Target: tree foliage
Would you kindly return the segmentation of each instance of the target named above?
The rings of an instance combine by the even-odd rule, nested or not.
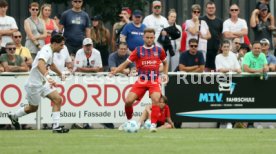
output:
[[[129,7],[132,11],[136,9],[140,9],[140,10],[144,11],[145,6],[148,4],[150,0],[84,0],[84,6],[87,5],[92,9],[89,9],[93,11],[89,12],[87,12],[91,15],[101,15],[103,18],[104,22],[109,22],[113,23],[118,20],[118,15],[123,7]],[[71,2],[71,0],[44,0],[45,3],[55,4],[56,3],[60,4],[69,5]]]

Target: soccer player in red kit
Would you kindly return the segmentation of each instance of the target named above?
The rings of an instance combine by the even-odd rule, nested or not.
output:
[[[110,73],[114,75],[122,70],[127,67],[131,63],[135,61],[139,77],[135,83],[132,87],[131,91],[128,93],[125,104],[125,110],[128,121],[132,118],[133,112],[133,103],[137,100],[141,100],[148,89],[150,97],[152,101],[151,123],[150,132],[155,132],[158,130],[156,129],[158,117],[160,113],[160,108],[158,104],[161,96],[160,82],[159,73],[159,67],[162,62],[163,64],[163,70],[164,76],[163,74],[162,79],[163,83],[168,81],[168,66],[166,58],[166,54],[163,49],[154,45],[155,35],[155,30],[147,27],[144,31],[144,37],[143,35],[144,45],[137,47],[131,54],[128,59],[113,71]]]

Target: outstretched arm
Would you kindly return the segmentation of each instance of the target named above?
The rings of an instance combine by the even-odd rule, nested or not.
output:
[[[131,62],[127,60],[125,62],[118,66],[115,70],[111,71],[111,74],[115,75],[116,74],[123,71]]]

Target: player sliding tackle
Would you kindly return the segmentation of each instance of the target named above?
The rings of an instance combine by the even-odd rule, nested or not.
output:
[[[52,114],[53,122],[53,133],[68,133],[69,129],[59,126],[60,116],[60,112],[62,99],[55,88],[56,82],[48,75],[47,66],[48,64],[51,70],[57,73],[58,76],[63,80],[65,79],[62,74],[57,68],[53,62],[53,56],[54,52],[60,52],[64,45],[64,37],[60,35],[56,35],[51,38],[51,44],[44,46],[38,53],[33,63],[32,68],[30,72],[29,77],[25,86],[25,91],[26,89],[27,95],[28,105],[19,109],[19,110],[12,114],[8,116],[12,123],[14,127],[18,130],[20,129],[20,125],[18,121],[18,118],[26,115],[33,112],[37,112],[38,106],[41,102],[41,96],[49,98],[53,104]]]
[[[137,47],[131,54],[128,59],[113,71],[112,70],[111,75],[115,75],[116,73],[120,72],[127,67],[131,63],[135,61],[139,77],[133,86],[126,99],[125,106],[125,110],[128,121],[132,119],[133,109],[133,103],[137,100],[141,100],[148,89],[150,97],[152,101],[151,123],[150,132],[157,132],[156,125],[160,112],[160,108],[158,104],[161,96],[160,84],[159,71],[159,67],[162,62],[163,64],[163,70],[164,74],[162,77],[162,82],[168,82],[168,66],[166,58],[166,54],[163,49],[154,45],[155,33],[154,29],[148,28],[144,30],[144,37],[143,35],[144,45]]]

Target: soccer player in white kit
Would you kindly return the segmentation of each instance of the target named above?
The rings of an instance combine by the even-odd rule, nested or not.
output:
[[[21,108],[14,113],[10,113],[8,116],[12,123],[15,128],[19,130],[20,129],[20,125],[18,121],[18,118],[26,115],[33,112],[36,112],[41,101],[41,96],[49,98],[53,104],[52,114],[53,122],[53,133],[68,133],[69,129],[62,127],[64,126],[59,126],[60,117],[60,113],[62,98],[54,87],[56,86],[56,82],[50,77],[48,73],[47,66],[49,66],[52,71],[56,72],[59,77],[63,80],[65,79],[62,74],[57,68],[53,62],[53,56],[54,52],[60,52],[64,45],[64,37],[60,35],[54,35],[51,39],[51,43],[42,47],[42,48],[38,53],[32,65],[32,68],[30,72],[29,77],[25,85],[25,89],[27,93],[27,99],[29,104]]]

